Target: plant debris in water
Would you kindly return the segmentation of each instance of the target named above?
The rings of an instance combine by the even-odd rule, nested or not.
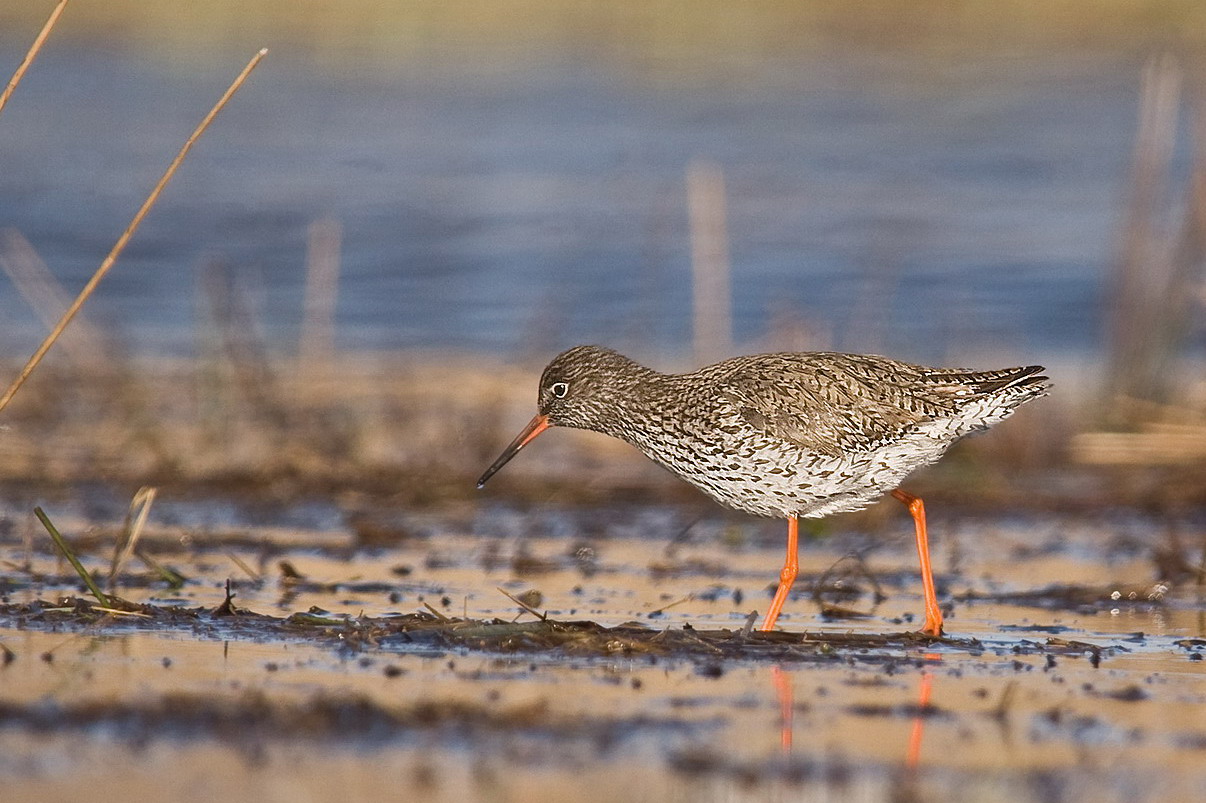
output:
[[[868,663],[896,663],[903,651],[947,650],[973,654],[994,653],[1092,656],[1094,660],[1127,649],[1120,645],[1106,646],[1052,637],[1043,642],[1024,640],[989,644],[977,639],[936,638],[914,632],[879,634],[844,632],[763,632],[752,630],[752,620],[742,629],[697,629],[689,625],[656,630],[638,622],[609,627],[590,621],[564,621],[543,617],[529,622],[448,617],[433,611],[373,617],[339,617],[316,608],[278,618],[234,606],[230,597],[215,609],[133,603],[111,596],[107,606],[81,597],[0,605],[0,625],[18,628],[77,629],[184,629],[201,638],[259,638],[300,639],[336,643],[341,649],[395,651],[468,650],[498,653],[555,653],[583,657],[643,656],[710,662],[721,660],[763,660],[790,663],[844,660]]]

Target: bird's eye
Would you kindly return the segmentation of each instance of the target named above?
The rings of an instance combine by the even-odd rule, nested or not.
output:
[[[564,382],[556,382],[551,385],[550,389],[555,398],[563,398],[567,395],[569,388],[568,384]]]

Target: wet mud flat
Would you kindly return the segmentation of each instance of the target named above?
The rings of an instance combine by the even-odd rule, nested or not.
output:
[[[350,521],[321,506],[279,518],[226,513],[220,522],[149,526],[135,558],[110,585],[106,575],[117,523],[67,509],[55,518],[86,566],[113,594],[104,604],[92,598],[28,515],[8,510],[0,548],[0,766],[7,800],[247,798],[286,800],[331,798],[677,800],[821,796],[831,799],[1108,800],[1196,799],[1206,795],[1206,619],[1192,519],[1177,524],[1178,561],[1170,557],[1167,525],[1139,517],[933,517],[940,597],[950,614],[946,639],[913,634],[922,602],[906,523],[877,529],[846,521],[802,549],[802,576],[777,633],[753,629],[770,596],[782,549],[778,527],[648,506],[605,510],[515,510],[489,505]],[[189,510],[158,509],[159,520],[189,520]]]

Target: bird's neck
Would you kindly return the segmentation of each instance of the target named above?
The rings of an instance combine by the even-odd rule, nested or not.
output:
[[[651,423],[657,419],[668,389],[669,376],[632,362],[626,370],[616,375],[608,385],[607,398],[610,408],[607,417],[599,422],[598,431],[621,439],[643,449],[650,434]]]

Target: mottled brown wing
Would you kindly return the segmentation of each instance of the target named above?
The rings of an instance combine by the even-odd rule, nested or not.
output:
[[[922,368],[882,358],[824,353],[772,355],[736,369],[725,384],[727,400],[746,423],[763,433],[817,453],[835,456],[845,453],[865,451],[898,438],[911,427],[958,406],[953,384],[933,383]]]

